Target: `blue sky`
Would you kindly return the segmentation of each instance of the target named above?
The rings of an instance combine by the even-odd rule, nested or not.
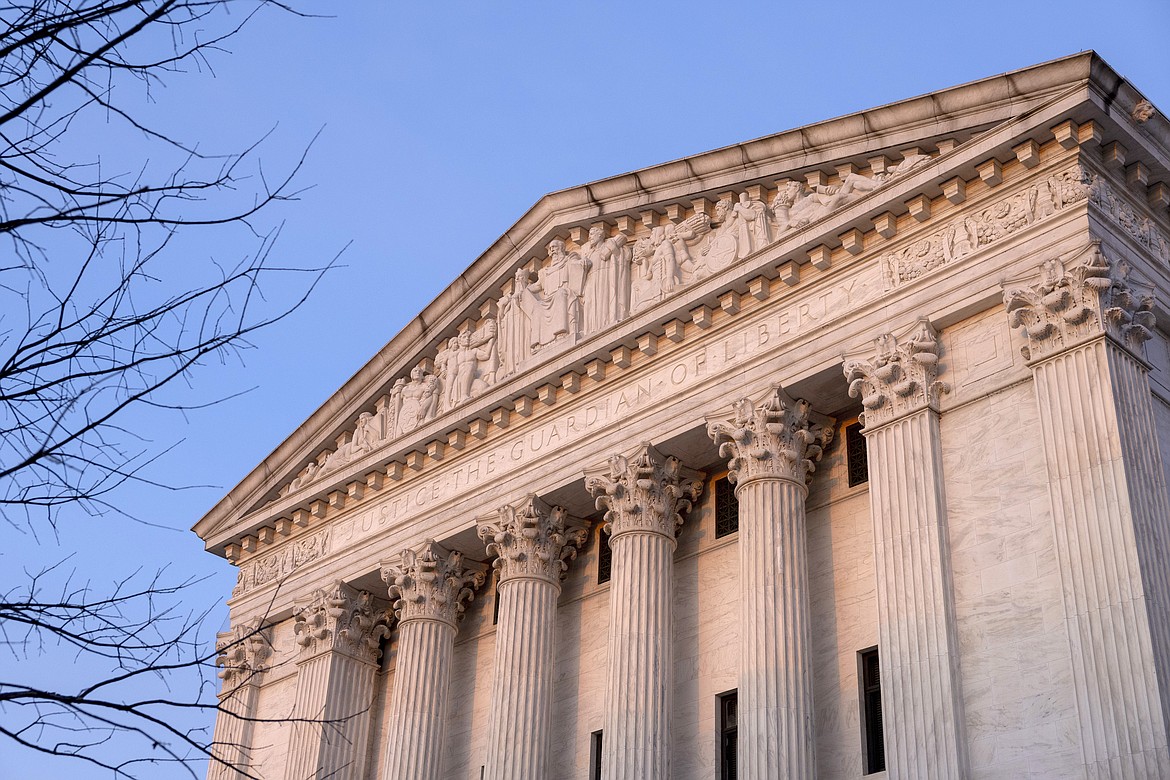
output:
[[[243,362],[212,363],[196,374],[184,397],[203,398],[252,391],[205,410],[133,418],[159,448],[179,443],[152,471],[161,483],[212,486],[176,492],[129,486],[120,502],[152,526],[114,518],[67,518],[57,539],[42,536],[39,544],[7,527],[0,530],[0,570],[52,561],[77,550],[71,563],[100,584],[136,568],[169,565],[176,576],[208,576],[185,595],[188,608],[199,610],[220,603],[234,583],[234,568],[204,551],[188,528],[546,192],[1008,71],[1092,48],[1163,110],[1170,110],[1170,76],[1165,41],[1170,33],[1170,2],[1123,0],[1111,3],[921,2],[582,4],[392,3],[353,0],[303,6],[332,16],[310,19],[262,13],[230,45],[231,53],[211,59],[212,71],[174,76],[142,110],[150,119],[211,150],[238,148],[271,131],[260,152],[271,175],[287,169],[320,130],[297,181],[307,188],[298,201],[276,206],[261,225],[284,224],[272,256],[291,265],[322,265],[343,249],[341,263],[298,314],[259,336]],[[212,257],[229,263],[253,244],[239,233],[214,231],[193,236],[179,245],[176,267],[195,267]],[[0,772],[13,777],[106,777],[85,767],[35,761],[0,739]],[[227,611],[220,605],[210,623],[217,629]]]

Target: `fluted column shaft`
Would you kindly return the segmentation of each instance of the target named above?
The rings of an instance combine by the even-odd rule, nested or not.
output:
[[[444,728],[446,723],[455,627],[443,621],[414,618],[399,625],[398,649],[389,714],[388,759],[383,776],[385,780],[435,780],[440,774]]]
[[[740,621],[741,630],[737,704],[738,776],[756,780],[772,778],[812,778],[815,774],[814,723],[806,545],[805,486],[785,479],[759,478],[737,484],[736,494],[739,501]]]
[[[517,578],[499,584],[499,613],[496,636],[496,665],[493,686],[485,776],[491,780],[539,780],[547,777],[552,703],[552,675],[554,660],[554,632],[559,588],[547,580],[536,578]]]
[[[670,719],[673,697],[673,635],[672,596],[674,540],[657,533],[631,532],[612,538],[611,616],[603,752],[603,776],[608,780],[669,779],[670,775]]]
[[[1170,778],[1165,702],[1160,698],[1156,658],[1165,659],[1168,645],[1165,606],[1156,596],[1166,594],[1165,524],[1169,515],[1160,461],[1152,436],[1155,430],[1146,369],[1107,338],[1101,338],[1032,365],[1042,425],[1059,564],[1063,583],[1082,747],[1089,777]],[[1143,584],[1143,564],[1150,582]]]
[[[496,665],[492,693],[485,777],[489,780],[544,780],[547,776],[550,739],[556,607],[561,581],[568,564],[587,535],[586,524],[569,516],[564,507],[553,507],[531,494],[518,504],[501,506],[494,515],[477,519],[479,536],[487,543],[487,553],[496,556],[493,565],[499,573],[498,588],[499,609],[496,638]]]
[[[664,456],[647,442],[632,459],[619,455],[610,457],[608,472],[587,477],[587,487],[597,498],[598,506],[607,508],[605,519],[611,532],[612,566],[608,660],[602,765],[605,780],[671,780],[671,719],[673,692],[673,558],[677,530],[702,488],[702,474],[685,468],[676,458]]]
[[[399,622],[397,661],[389,710],[385,768],[382,780],[437,780],[441,769],[454,642],[465,603],[485,580],[484,568],[481,564],[465,561],[461,552],[448,550],[428,538],[419,550],[405,549],[394,561],[381,564],[381,576],[386,583]]]
[[[1033,371],[1053,515],[1057,562],[1060,572],[1085,775],[1094,778],[1170,778],[1167,717],[1170,711],[1170,615],[1166,545],[1170,508],[1157,440],[1147,368],[1140,358],[1155,326],[1154,300],[1128,281],[1128,263],[1107,255],[1097,241],[1083,249],[1041,262],[1038,282],[1005,291],[1004,301],[1011,326],[1020,329],[1028,344],[1021,350]]]
[[[256,704],[260,688],[256,682],[248,681],[220,694],[218,712],[213,734],[213,760],[209,762],[207,780],[232,780],[243,776],[240,771],[247,771],[250,767],[251,746]]]
[[[370,732],[369,710],[373,699],[376,665],[328,651],[298,664],[297,688],[285,777],[289,780],[316,778],[332,780],[365,780],[366,749]]]
[[[825,446],[832,438],[833,421],[814,412],[806,400],[792,398],[776,385],[759,404],[745,397],[734,401],[735,418],[709,420],[708,433],[719,446],[720,455],[728,459],[729,479],[735,484],[739,507],[740,617],[740,659],[737,696],[737,759],[740,776],[754,780],[815,777],[815,744],[805,504],[808,483]]]
[[[285,772],[285,780],[364,780],[370,725],[370,710],[374,697],[374,682],[381,640],[388,632],[385,613],[375,608],[371,594],[356,590],[341,582],[318,591],[294,613],[294,631],[300,648],[297,661],[297,684]]]
[[[957,634],[946,517],[938,404],[948,385],[939,380],[941,347],[937,333],[928,319],[922,318],[900,333],[881,333],[861,358],[847,359],[844,368],[851,395],[862,399],[869,472],[870,507],[874,538],[881,691],[887,772],[891,778],[963,778],[967,768]]]
[[[874,537],[881,685],[887,771],[891,778],[960,778],[965,775],[966,755],[958,665],[958,653],[943,485],[938,414],[928,407],[867,432],[870,501]]]
[[[211,749],[212,759],[209,763],[207,776],[208,780],[231,780],[250,770],[253,728],[261,681],[272,651],[270,631],[260,619],[235,621],[230,630],[217,635],[217,654],[216,663],[222,683]]]

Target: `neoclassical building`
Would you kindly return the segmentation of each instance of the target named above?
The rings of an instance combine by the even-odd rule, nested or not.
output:
[[[546,195],[193,529],[240,570],[222,646],[223,706],[215,733],[221,757],[269,780],[577,779],[1170,777],[1170,599],[1166,465],[1170,462],[1170,341],[1161,329],[1170,295],[1170,122],[1092,52]],[[210,778],[235,776],[214,764]]]

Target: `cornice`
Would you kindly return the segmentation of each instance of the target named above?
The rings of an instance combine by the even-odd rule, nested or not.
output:
[[[409,440],[355,461],[325,484],[252,511],[260,495],[271,490],[278,475],[292,475],[293,456],[305,457],[311,444],[329,439],[321,433],[328,420],[352,419],[371,408],[378,392],[360,389],[383,387],[420,355],[416,331],[432,333],[431,344],[441,337],[435,306],[452,307],[451,297],[466,305],[487,295],[502,268],[512,268],[524,257],[509,240],[510,262],[491,265],[497,276],[475,273],[502,251],[498,242],[301,428],[196,526],[213,550],[235,543],[235,557],[287,537],[309,532],[327,516],[401,478],[405,469],[422,469],[449,454],[454,455],[499,427],[492,419],[520,424],[535,406],[551,403],[628,366],[635,355],[653,356],[659,339],[678,341],[709,327],[712,311],[737,309],[742,296],[768,297],[768,287],[785,295],[810,265],[822,271],[897,235],[920,229],[918,208],[926,204],[925,226],[930,223],[930,205],[949,181],[946,172],[978,165],[977,155],[993,141],[985,134],[936,159],[919,171],[766,248],[744,262],[689,287],[684,295],[668,300],[556,356],[554,363],[568,368],[550,373],[551,365],[539,366],[497,386],[470,404],[422,425]],[[557,193],[542,200],[505,238],[524,227],[530,245],[538,231],[530,223],[540,215],[555,222],[575,214],[572,193],[588,192],[594,220],[623,197],[639,199],[644,213],[670,204],[649,202],[649,197],[715,183],[721,174],[743,190],[767,161],[827,160],[851,138],[888,130],[896,114],[921,133],[927,114],[923,100],[952,117],[975,111],[975,105],[1013,107],[1012,115],[1059,94],[1063,105],[1076,103],[1075,91],[1091,55],[1081,55],[1051,64],[843,118],[637,172],[638,187],[629,190],[628,174]],[[734,150],[738,163],[720,168],[715,162]],[[446,322],[452,328],[468,310],[457,306]],[[703,195],[704,190],[687,189],[687,201]],[[804,151],[797,157],[794,132],[799,134]],[[1098,129],[1089,124],[1091,140],[1100,141]],[[683,176],[678,166],[684,162],[691,172]],[[847,225],[875,225],[863,231]],[[749,147],[756,158],[741,155]]]

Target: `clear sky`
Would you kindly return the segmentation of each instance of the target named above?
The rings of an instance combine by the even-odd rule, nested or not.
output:
[[[222,602],[236,580],[233,567],[202,550],[202,542],[188,529],[535,202],[547,192],[1092,49],[1161,108],[1170,112],[1170,4],[1163,0],[1117,0],[1108,3],[934,2],[541,3],[387,2],[350,1],[301,5],[332,16],[312,19],[261,13],[204,72],[171,77],[144,112],[207,150],[234,150],[273,130],[261,148],[266,171],[285,171],[319,130],[298,182],[311,189],[268,213],[266,225],[285,223],[272,257],[299,265],[322,264],[346,247],[338,267],[299,313],[260,335],[242,363],[212,364],[195,374],[188,397],[207,398],[253,388],[245,395],[187,414],[135,418],[159,448],[180,443],[152,468],[162,483],[214,486],[177,492],[128,486],[120,501],[155,527],[114,518],[75,519],[38,543],[8,527],[0,528],[0,572],[54,560],[76,551],[71,563],[100,584],[140,567],[209,577],[185,595],[189,609],[213,608],[212,631],[227,617]],[[83,766],[34,761],[0,738],[0,775],[7,777],[107,777]],[[235,234],[212,233],[180,245],[182,263],[231,262],[252,247]],[[185,776],[160,769],[156,777]]]

